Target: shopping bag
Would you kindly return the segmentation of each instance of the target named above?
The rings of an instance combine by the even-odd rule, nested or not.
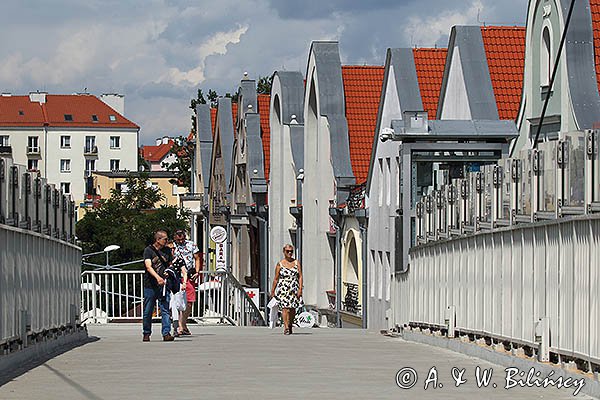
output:
[[[269,327],[272,329],[276,327],[277,319],[278,319],[279,307],[279,303],[275,297],[273,297],[269,302],[267,305],[270,311],[269,316]]]
[[[184,311],[186,308],[186,297],[184,289],[179,291],[171,296],[171,309],[175,309],[178,311]]]

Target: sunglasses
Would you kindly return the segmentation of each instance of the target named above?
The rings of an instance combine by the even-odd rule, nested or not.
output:
[[[293,253],[293,250],[284,250],[285,253]]]

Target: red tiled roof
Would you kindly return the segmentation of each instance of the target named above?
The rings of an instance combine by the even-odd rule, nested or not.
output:
[[[447,51],[445,48],[415,48],[413,50],[416,72],[424,110],[428,112],[428,119],[436,119],[436,114],[443,77]]]
[[[481,31],[491,79],[497,105],[500,120],[516,120],[521,101],[524,69],[525,45],[525,27],[489,26],[482,26]]]
[[[263,144],[264,163],[264,167],[265,179],[269,180],[270,156],[270,119],[269,115],[270,105],[270,95],[266,94],[258,94],[257,98],[258,102],[258,107],[260,116],[261,136]]]
[[[95,96],[87,94],[78,94],[74,95],[46,95],[46,103],[31,102],[29,96],[0,96],[0,126],[39,127],[43,126],[58,127],[85,127],[124,128],[139,129],[139,126],[122,116],[101,100]],[[70,115],[72,120],[65,120],[65,115]],[[110,116],[114,117],[114,121],[110,121]],[[95,114],[97,121],[92,120]]]
[[[590,0],[590,6],[591,12],[593,33],[594,45],[594,53],[596,73],[598,88],[600,91],[600,0]]]
[[[366,181],[369,167],[372,146],[384,73],[384,66],[342,66],[342,76],[343,80],[350,149],[350,155],[353,171],[356,178],[356,183],[360,184]]]
[[[141,149],[142,157],[146,160],[150,162],[160,162],[170,151],[174,144],[173,140],[169,139],[168,144],[163,144],[151,146],[143,146]]]
[[[216,107],[212,107],[210,108],[211,112],[211,119],[212,129],[213,139],[215,134],[216,122],[217,109]],[[237,103],[232,103],[232,121],[234,130],[235,132],[235,123],[237,116]]]

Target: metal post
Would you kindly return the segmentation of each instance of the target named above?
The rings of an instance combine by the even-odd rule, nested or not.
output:
[[[341,313],[340,315],[341,307],[341,251],[340,247],[341,243],[341,226],[336,221],[335,225],[336,231],[336,247],[335,251],[336,257],[336,325],[338,328],[342,328]]]
[[[269,262],[268,251],[269,247],[268,242],[268,219],[257,215],[257,219],[259,223],[259,235],[261,235],[260,246],[260,264],[262,268],[261,275],[261,289],[263,293],[263,303],[265,316],[267,319],[269,313],[267,307],[269,300],[269,290],[268,286],[269,270]],[[259,214],[265,215],[267,213],[259,211]]]
[[[367,231],[366,220],[360,223],[361,238],[362,240],[362,305],[362,328],[367,330],[368,326],[367,322],[368,300],[368,293],[367,276],[368,272],[367,263],[367,253],[368,249],[367,242]]]

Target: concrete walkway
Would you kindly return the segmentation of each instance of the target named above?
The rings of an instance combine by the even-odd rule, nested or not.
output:
[[[520,388],[504,389],[506,373],[502,367],[442,349],[383,336],[378,333],[359,330],[320,329],[302,330],[291,336],[282,336],[279,329],[192,326],[193,336],[167,343],[161,341],[158,325],[154,327],[153,343],[142,343],[140,325],[115,324],[108,326],[91,326],[88,332],[99,340],[74,349],[47,362],[0,387],[0,399],[226,399],[400,399],[432,399],[436,398],[459,399],[570,399],[575,388]],[[412,367],[418,373],[418,382],[412,389],[402,390],[396,383],[396,373],[404,367]],[[492,380],[487,388],[478,388],[474,377],[476,366],[493,369]],[[463,376],[468,381],[456,389],[451,373],[453,367],[467,369]],[[435,366],[438,373],[438,388],[434,389],[432,384],[424,391],[424,385],[428,372]],[[403,381],[410,383],[410,370]],[[579,393],[578,398],[589,398]]]

